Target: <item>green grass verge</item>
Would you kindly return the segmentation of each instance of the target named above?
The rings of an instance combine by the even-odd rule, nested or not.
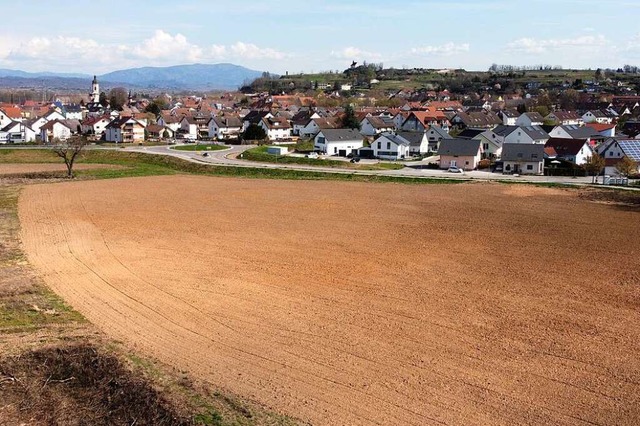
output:
[[[318,159],[299,157],[273,155],[267,153],[268,146],[260,146],[246,151],[242,154],[242,159],[252,161],[279,164],[295,164],[324,167],[359,170],[398,170],[404,168],[404,164],[395,163],[360,164],[328,159]]]
[[[87,150],[77,162],[87,164],[109,164],[122,166],[122,168],[108,169],[79,170],[75,172],[77,177],[88,179],[99,179],[164,175],[187,173],[211,176],[272,179],[307,180],[330,180],[388,183],[429,184],[460,183],[465,181],[454,179],[397,177],[389,176],[376,176],[360,175],[349,173],[331,173],[282,169],[272,169],[252,167],[237,167],[215,166],[190,162],[179,158],[167,156],[115,150]],[[35,152],[24,153],[19,150],[0,150],[0,163],[20,162],[25,163],[60,162],[51,151],[43,150],[28,150]],[[354,171],[367,169],[350,169]]]
[[[176,150],[183,151],[214,151],[221,150],[229,148],[229,147],[225,145],[213,144],[194,144],[190,145],[185,145],[175,146],[171,148]]]
[[[17,212],[19,189],[17,185],[0,187],[0,284],[6,282],[11,290],[7,293],[0,293],[0,334],[20,332],[37,329],[53,324],[61,324],[85,321],[83,317],[69,306],[53,292],[40,283],[35,281],[27,266],[24,254],[20,248],[18,239],[19,223]]]

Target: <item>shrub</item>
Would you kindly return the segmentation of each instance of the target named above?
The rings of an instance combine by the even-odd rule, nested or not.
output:
[[[477,168],[478,170],[489,169],[491,166],[491,160],[487,159],[483,159],[478,163]]]

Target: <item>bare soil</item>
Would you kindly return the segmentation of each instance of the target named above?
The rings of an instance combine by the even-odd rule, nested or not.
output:
[[[422,186],[314,181],[251,180],[182,176],[31,185],[22,192],[19,205],[24,249],[48,285],[111,338],[233,393],[316,424],[509,424],[563,424],[637,425],[640,420],[640,280],[638,208],[593,202],[578,191],[497,184],[474,184]]]
[[[0,164],[0,176],[15,175],[20,175],[37,173],[58,172],[66,172],[66,166],[62,163],[59,164],[47,163],[25,164],[11,163],[6,164]],[[119,168],[122,166],[102,164],[74,164],[74,170],[103,169],[108,169]]]

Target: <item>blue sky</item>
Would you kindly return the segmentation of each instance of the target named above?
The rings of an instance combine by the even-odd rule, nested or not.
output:
[[[394,67],[464,68],[471,70],[486,70],[492,63],[521,65],[544,64],[586,68],[617,67],[626,64],[640,65],[640,1],[635,0],[477,0],[422,1],[338,0],[311,1],[277,0],[225,2],[196,0],[80,2],[76,0],[21,1],[0,0],[0,9],[11,10],[11,23],[0,28],[0,67],[36,71],[103,73],[128,67],[228,62],[277,73],[291,73],[346,69],[352,60],[384,63]]]

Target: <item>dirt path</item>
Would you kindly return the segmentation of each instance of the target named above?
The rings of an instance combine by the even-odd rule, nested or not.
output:
[[[640,284],[638,211],[579,200],[576,192],[517,186],[478,184],[418,186],[384,184],[242,180],[185,176],[35,185],[24,189],[19,206],[25,250],[48,284],[90,320],[115,339],[245,397],[319,424],[586,424],[635,425],[640,421]]]

